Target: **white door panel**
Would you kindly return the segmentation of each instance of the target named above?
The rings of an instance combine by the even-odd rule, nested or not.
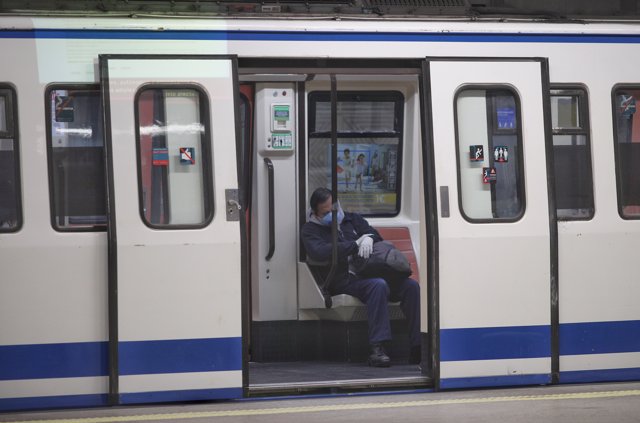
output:
[[[227,57],[163,57],[101,56],[108,126],[111,134],[109,141],[113,187],[110,196],[111,225],[115,225],[115,237],[111,237],[117,261],[111,260],[110,270],[117,279],[119,375],[122,380],[120,398],[122,403],[164,400],[230,398],[242,396],[241,271],[239,219],[227,219],[226,190],[237,190],[234,59]],[[145,384],[131,385],[124,381],[144,378]]]
[[[550,313],[550,240],[545,145],[544,102],[542,89],[543,77],[541,61],[460,60],[451,62],[445,59],[429,61],[436,185],[449,188],[450,216],[438,213],[439,258],[440,384],[443,388],[549,382],[551,369]],[[514,138],[520,129],[522,142],[508,148],[510,165],[523,178],[522,215],[516,214],[507,219],[497,219],[496,192],[506,186],[507,168],[493,156],[502,136],[497,129],[502,125],[500,113],[511,113],[509,132]],[[513,111],[488,106],[491,90],[507,90],[515,99]],[[503,178],[489,184],[482,184],[483,167],[494,167],[499,175],[504,172]],[[484,159],[479,163],[471,160],[469,150],[474,144],[483,145]],[[474,142],[457,145],[456,136]],[[438,188],[438,204],[443,204],[442,193]],[[522,163],[517,153],[521,147]]]

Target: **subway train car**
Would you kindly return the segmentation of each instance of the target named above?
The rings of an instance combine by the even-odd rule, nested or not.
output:
[[[575,23],[317,18],[275,19],[104,18],[0,16],[0,318],[0,410],[8,410],[240,398],[267,395],[556,384],[640,379],[640,287],[636,257],[640,236],[640,25],[602,22]],[[366,306],[348,295],[325,297],[299,239],[312,191],[335,183],[342,208],[361,214],[408,257],[421,288],[421,366],[407,364],[408,334],[400,306],[389,303],[394,339],[388,347],[393,363],[389,368],[368,368]]]

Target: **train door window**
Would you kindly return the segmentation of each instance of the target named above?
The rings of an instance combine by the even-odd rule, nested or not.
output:
[[[149,86],[142,87],[136,95],[136,122],[141,213],[144,223],[153,228],[200,228],[206,226],[213,216],[213,192],[210,159],[210,138],[208,97],[198,86]]]
[[[0,232],[14,232],[20,229],[22,222],[20,183],[18,139],[17,135],[16,96],[14,89],[5,85],[0,85]]]
[[[101,100],[99,86],[69,86],[58,85],[47,88],[47,133],[49,176],[51,197],[52,225],[57,231],[85,231],[106,229],[106,198],[104,168],[104,145]]]
[[[369,216],[393,216],[398,214],[400,209],[401,167],[403,128],[404,95],[396,91],[339,91],[337,98],[338,166],[337,170],[339,197],[342,207],[347,210]],[[309,185],[312,189],[319,187],[331,188],[331,107],[329,91],[317,91],[309,93],[309,147],[308,151]]]
[[[619,213],[624,218],[640,219],[640,115],[637,111],[637,102],[640,97],[640,86],[616,86],[613,93],[613,104],[615,120],[615,147],[618,202]]]
[[[522,145],[519,99],[513,90],[502,88],[468,87],[458,91],[455,100],[456,135],[459,182],[459,201],[462,215],[471,222],[514,221],[521,217],[525,209]]]
[[[594,210],[593,189],[587,103],[587,96],[585,90],[580,88],[565,88],[551,90],[551,103],[555,175],[557,216],[559,220],[570,220],[589,219],[593,216]]]

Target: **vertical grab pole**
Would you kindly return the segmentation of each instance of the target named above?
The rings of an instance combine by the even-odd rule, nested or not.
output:
[[[324,282],[322,291],[324,296],[326,308],[332,308],[332,301],[330,291],[330,286],[336,271],[337,263],[337,245],[338,231],[337,214],[338,194],[337,171],[337,154],[338,150],[337,143],[337,83],[335,74],[330,74],[331,84],[331,91],[330,95],[331,111],[331,176],[332,180],[331,187],[333,204],[332,205],[332,257],[330,270]]]
[[[338,191],[337,168],[338,157],[337,124],[337,83],[335,74],[331,74],[331,168],[333,204],[332,205],[333,216],[332,223],[333,247],[333,262],[337,257],[337,219]]]

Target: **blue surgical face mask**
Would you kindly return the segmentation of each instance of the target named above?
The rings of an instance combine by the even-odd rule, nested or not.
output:
[[[332,222],[332,211],[331,211],[325,215],[321,220],[322,223],[327,226],[330,226]],[[340,206],[338,206],[337,222],[339,226],[341,224],[344,218],[344,212]]]

